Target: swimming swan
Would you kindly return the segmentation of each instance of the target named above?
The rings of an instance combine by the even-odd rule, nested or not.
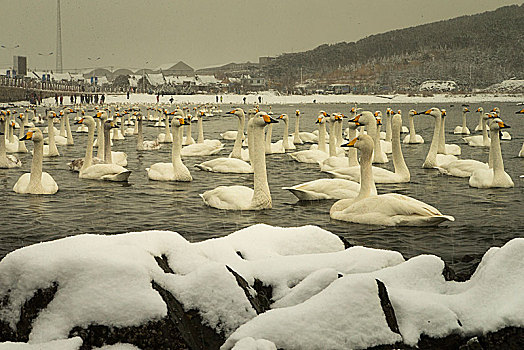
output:
[[[437,167],[458,159],[455,155],[445,155],[437,153],[439,145],[440,133],[444,131],[441,129],[442,117],[442,113],[440,109],[435,107],[428,110],[420,114],[428,115],[432,116],[435,121],[434,131],[431,144],[426,158],[422,166],[424,168],[435,168]]]
[[[470,111],[467,107],[463,107],[462,114],[462,125],[460,126],[456,126],[454,130],[454,134],[462,134],[469,135],[470,133],[470,131],[468,127],[467,126],[467,117],[466,119],[467,113],[471,112]]]
[[[439,139],[437,153],[445,155],[460,155],[461,153],[461,149],[459,145],[453,144],[446,144],[445,141],[445,122],[447,114],[446,110],[442,108],[441,113],[441,125],[439,135]]]
[[[17,168],[22,166],[21,162],[16,156],[12,155],[7,155],[6,144],[5,134],[4,132],[5,128],[6,112],[4,111],[0,111],[0,168],[4,169],[11,168]]]
[[[415,199],[404,195],[393,193],[378,195],[373,195],[372,190],[374,183],[373,179],[371,159],[373,155],[373,139],[367,135],[361,135],[348,143],[349,147],[353,146],[361,151],[361,185],[359,193],[357,197],[353,199],[343,199],[334,203],[330,210],[330,218],[355,223],[391,226],[435,226],[445,221],[455,221],[452,216],[443,215],[435,208],[427,204]]]
[[[509,128],[500,118],[495,118],[490,125],[491,143],[490,151],[493,167],[489,169],[475,169],[472,174],[469,180],[469,184],[471,187],[482,188],[490,188],[495,187],[510,188],[515,186],[510,176],[505,172],[503,160],[501,152],[499,131],[502,129]]]
[[[172,163],[155,163],[150,168],[146,169],[149,180],[164,181],[180,181],[187,182],[192,181],[192,177],[188,169],[182,161],[180,154],[181,147],[181,127],[190,123],[184,119],[178,116],[174,116],[171,121],[172,143]]]
[[[18,180],[14,186],[13,191],[20,194],[55,194],[58,190],[58,186],[52,176],[47,173],[42,171],[43,155],[43,133],[37,128],[32,128],[20,139],[25,140],[33,140],[34,143],[33,158],[31,166],[31,172],[23,174]]]
[[[419,114],[415,111],[416,110],[411,109],[408,114],[409,122],[409,135],[406,136],[403,141],[404,144],[423,144],[424,140],[422,136],[417,134],[416,133],[414,123],[414,116]]]
[[[268,209],[272,207],[272,201],[267,178],[264,145],[264,128],[267,124],[279,122],[270,117],[267,113],[259,112],[248,122],[248,129],[253,128],[249,137],[254,147],[252,154],[253,156],[252,162],[254,171],[254,189],[244,186],[220,186],[212,190],[204,192],[201,196],[205,204],[214,208],[230,210],[255,210]]]

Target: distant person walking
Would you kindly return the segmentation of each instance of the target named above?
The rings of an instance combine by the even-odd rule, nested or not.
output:
[[[216,103],[220,102],[219,101],[219,98],[217,94],[216,96]]]
[[[100,100],[101,104],[105,103],[105,94],[102,94],[100,98]]]
[[[130,97],[130,93],[131,92],[127,91],[127,99],[131,98]]]
[[[259,104],[263,103],[262,102],[262,98],[263,97],[259,96],[258,97]]]
[[[60,98],[60,105],[63,105],[63,95],[61,95]]]
[[[171,104],[172,104],[174,100],[172,96],[169,100]]]
[[[224,102],[223,101],[223,96],[220,96],[220,103]]]
[[[55,102],[58,106],[59,101],[58,100],[58,96],[55,92]]]
[[[157,103],[158,105],[159,101],[160,96],[158,93],[156,97]]]
[[[246,104],[246,98],[244,95],[243,100],[243,104]]]

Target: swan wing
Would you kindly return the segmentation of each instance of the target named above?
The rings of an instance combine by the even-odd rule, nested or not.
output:
[[[250,164],[242,160],[235,158],[218,158],[203,162],[194,166],[202,170],[211,172],[228,173],[253,173],[253,170]]]
[[[122,167],[115,164],[96,164],[92,165],[86,169],[80,171],[80,178],[100,180],[125,182],[127,181],[131,172],[125,168]]]
[[[243,186],[220,186],[212,190],[207,191],[200,195],[206,205],[219,209],[234,210],[252,210],[251,203],[254,193],[253,189]]]
[[[436,168],[442,173],[448,175],[459,177],[470,177],[475,169],[489,169],[488,164],[475,160],[469,159],[464,160],[456,160],[445,164]]]
[[[330,156],[325,152],[317,150],[304,150],[302,151],[301,151],[290,153],[290,156],[295,160],[299,162],[307,163],[311,163],[318,164],[318,162],[322,162]]]
[[[343,179],[318,179],[290,187],[285,187],[281,188],[291,191],[299,200],[313,200],[334,199],[353,198],[357,196],[360,190],[360,184],[355,182]]]

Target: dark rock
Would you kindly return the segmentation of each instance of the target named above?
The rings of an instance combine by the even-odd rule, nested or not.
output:
[[[263,306],[266,310],[271,308],[270,307],[272,298],[272,286],[270,285],[264,285],[264,283],[260,280],[256,278],[255,277],[253,287],[255,290],[257,294],[257,300],[265,306]]]
[[[50,287],[37,290],[32,297],[25,302],[20,311],[20,318],[16,325],[16,331],[12,329],[8,323],[3,320],[0,320],[0,342],[10,341],[17,342],[27,342],[32,329],[32,324],[34,320],[43,308],[44,309],[51,302],[58,288],[58,283],[54,282]],[[9,294],[2,296],[1,306],[4,307],[8,305],[9,301]]]
[[[236,251],[236,253],[240,258],[244,259],[244,258],[241,252],[240,251]]]
[[[270,305],[265,295],[260,294],[260,299],[258,292],[256,296],[253,296],[250,291],[251,288],[246,280],[240,275],[231,268],[226,265],[227,270],[231,272],[234,276],[239,286],[243,291],[251,305],[257,314],[261,314],[270,309]]]
[[[103,325],[91,325],[86,328],[76,327],[70,331],[69,337],[80,336],[83,340],[83,344],[79,350],[89,350],[93,347],[101,347],[107,345],[112,345],[118,343],[127,343],[132,344],[143,350],[189,350],[189,347],[182,337],[180,333],[168,317],[158,321],[151,321],[146,324],[134,327],[110,327]]]
[[[378,293],[380,300],[381,306],[385,316],[387,324],[391,331],[395,333],[400,334],[398,324],[393,307],[391,304],[387,291],[387,289],[383,282],[382,282],[376,278],[376,282],[378,287]]]
[[[512,327],[507,327],[496,332],[490,332],[484,335],[477,337],[479,342],[485,350],[505,349],[510,350],[520,350],[524,349],[524,328]]]
[[[204,324],[202,319],[197,310],[191,310],[185,311],[183,305],[169,292],[153,281],[152,284],[153,288],[158,292],[166,304],[168,311],[168,319],[174,324],[181,336],[187,344],[190,349],[195,350],[219,349],[221,345],[225,342],[225,335],[216,333],[211,327]]]
[[[165,273],[175,274],[174,273],[174,272],[169,266],[167,257],[164,255],[159,256],[161,257],[155,256],[154,257],[157,263],[162,269]]]
[[[456,281],[457,277],[454,270],[446,263],[444,263],[444,267],[442,273],[443,276],[446,281]]]

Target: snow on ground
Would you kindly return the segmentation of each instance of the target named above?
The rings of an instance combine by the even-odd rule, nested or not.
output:
[[[177,233],[166,231],[147,231],[110,236],[94,235],[79,235],[22,248],[7,255],[0,263],[0,297],[8,295],[9,304],[0,310],[0,318],[15,327],[21,307],[37,290],[58,283],[58,290],[50,304],[35,319],[29,339],[32,344],[50,342],[66,338],[73,327],[94,324],[123,327],[137,325],[164,317],[167,312],[164,302],[151,285],[152,280],[169,291],[183,304],[185,309],[198,309],[205,323],[228,337],[223,349],[249,350],[290,349],[332,349],[363,348],[402,341],[415,346],[422,334],[440,338],[455,333],[465,336],[494,331],[509,326],[524,327],[524,238],[514,239],[502,247],[489,249],[474,274],[468,282],[445,281],[442,272],[445,263],[437,256],[423,255],[405,261],[398,252],[358,247],[345,248],[338,237],[316,226],[282,228],[259,224],[234,232],[228,236],[192,244]],[[273,286],[273,309],[257,316],[226,264],[252,284],[255,278]],[[384,316],[376,279],[384,283],[395,312],[401,335],[391,331]],[[173,273],[165,273],[156,262],[154,256],[166,256]],[[64,350],[79,348],[74,340],[64,341]],[[122,344],[108,349],[132,349]],[[0,345],[0,350],[7,349],[5,343]]]
[[[436,93],[432,96],[425,96],[417,95],[411,96],[398,94],[392,95],[354,95],[350,94],[342,95],[281,95],[277,93],[268,91],[264,91],[257,94],[236,95],[234,94],[220,94],[224,101],[220,104],[238,106],[243,105],[243,97],[246,97],[246,104],[250,105],[258,103],[258,96],[262,97],[262,104],[308,104],[312,103],[323,104],[382,104],[386,103],[395,104],[411,104],[422,103],[430,105],[442,103],[480,103],[488,101],[493,102],[514,102],[519,103],[524,101],[524,94],[505,94],[481,93],[472,95]],[[170,104],[169,98],[173,97],[173,104],[216,104],[216,95],[170,95],[160,96],[160,103],[165,104]],[[131,93],[128,100],[126,94],[106,94],[106,103],[145,103],[156,104],[156,95]],[[43,99],[43,104],[51,107],[56,106],[54,98]],[[67,98],[63,101],[68,105],[69,101]]]
[[[78,350],[81,346],[83,342],[80,337],[75,337],[73,338],[60,340],[56,340],[43,343],[37,343],[33,344],[8,342],[0,343],[0,350]],[[134,350],[132,349],[121,349],[124,350]],[[117,350],[116,348],[111,350]]]

